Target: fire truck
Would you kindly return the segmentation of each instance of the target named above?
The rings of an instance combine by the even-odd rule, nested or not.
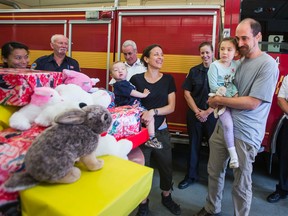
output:
[[[262,144],[262,151],[270,153],[270,170],[278,131],[283,114],[277,104],[277,95],[283,79],[287,72],[288,57],[287,48],[283,47],[284,42],[287,38],[287,32],[281,30],[280,25],[273,15],[283,9],[283,5],[277,4],[277,9],[272,5],[273,1],[258,1],[258,4],[265,2],[264,6],[258,5],[256,0],[226,0],[224,5],[202,5],[156,6],[120,6],[84,8],[48,9],[12,9],[0,10],[0,43],[2,44],[8,41],[18,41],[30,46],[30,63],[40,56],[51,54],[50,39],[52,35],[58,33],[66,35],[70,39],[68,55],[78,60],[82,72],[91,77],[96,77],[100,79],[99,87],[110,89],[108,83],[110,79],[108,69],[111,62],[124,59],[121,53],[121,44],[128,39],[136,41],[140,58],[142,50],[147,46],[154,43],[160,44],[163,48],[165,60],[162,72],[169,73],[174,77],[177,89],[176,96],[176,109],[174,113],[168,116],[169,129],[174,140],[180,143],[188,143],[188,138],[186,126],[186,112],[188,108],[183,95],[182,84],[190,68],[202,62],[199,56],[198,45],[204,41],[211,41],[217,54],[217,45],[220,38],[226,36],[234,36],[236,27],[240,20],[247,17],[258,19],[263,27],[263,41],[260,45],[263,51],[268,52],[279,64],[280,74],[267,124],[265,137]],[[286,7],[288,12],[286,1],[281,1]],[[274,88],[274,86],[267,86],[267,88]]]

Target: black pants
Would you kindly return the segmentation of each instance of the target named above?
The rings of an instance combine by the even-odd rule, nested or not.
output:
[[[207,121],[202,123],[195,116],[195,114],[190,108],[187,113],[187,127],[189,138],[189,143],[190,149],[188,157],[187,172],[186,177],[197,180],[198,176],[199,158],[201,145],[203,136],[205,136],[208,140],[213,132],[217,121],[218,120],[214,118],[214,116],[212,112],[208,117]]]
[[[160,178],[160,186],[161,190],[168,191],[172,188],[172,151],[170,138],[170,134],[168,129],[164,129],[162,130],[157,130],[155,134],[155,136],[161,143],[162,141],[163,148],[161,149],[156,149],[142,145],[140,147],[144,155],[145,160],[145,164],[146,166],[150,166],[151,158],[152,157],[155,162],[159,172]]]
[[[279,183],[276,187],[276,188],[284,193],[288,194],[288,119],[285,119],[279,133],[277,140],[277,153],[279,161]]]

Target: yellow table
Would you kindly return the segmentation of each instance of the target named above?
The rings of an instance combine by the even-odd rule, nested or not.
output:
[[[8,128],[9,126],[9,119],[12,114],[19,109],[19,107],[13,106],[6,106],[0,105],[0,131],[4,129],[4,128]]]
[[[101,170],[93,172],[86,171],[81,166],[82,174],[80,180],[71,184],[41,184],[35,187],[25,190],[20,193],[22,210],[22,215],[25,216],[94,216],[126,216],[134,210],[143,199],[147,197],[150,191],[152,183],[153,170],[149,168],[130,161],[128,161],[112,156],[103,156],[100,158],[104,159],[104,166]]]

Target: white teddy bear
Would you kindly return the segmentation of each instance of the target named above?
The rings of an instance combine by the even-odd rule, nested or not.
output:
[[[47,106],[37,117],[35,120],[36,124],[46,127],[52,125],[54,119],[58,114],[70,109],[73,108],[79,109],[86,105],[101,105],[107,108],[111,102],[111,97],[107,92],[103,90],[99,90],[94,93],[88,93],[81,88],[77,85],[73,84],[62,84],[54,88],[64,100],[64,101]]]
[[[92,95],[81,88],[81,87],[75,84],[60,84],[62,85],[58,85],[55,89],[59,94],[60,96],[64,98],[65,101],[71,101],[77,104],[81,103],[81,102],[86,104],[87,105],[93,105],[93,98],[90,96]]]
[[[111,155],[115,156],[128,160],[128,156],[127,158],[128,153],[132,150],[133,145],[132,142],[127,139],[122,139],[118,141],[115,138],[115,137],[109,134],[105,134],[107,135],[101,136],[99,138],[98,144],[96,152],[96,157],[104,155]]]
[[[45,127],[51,126],[53,123],[56,116],[60,113],[67,111],[72,108],[76,109],[80,109],[84,106],[79,105],[81,104],[77,105],[76,103],[69,101],[63,101],[58,103],[52,104],[49,106],[48,106],[41,111],[35,119],[34,122],[38,125]]]
[[[217,93],[211,93],[207,94],[211,97],[218,96],[225,96],[226,94],[226,87],[222,86],[220,87],[219,87],[217,91],[215,92]],[[217,118],[221,115],[226,111],[226,107],[224,106],[223,106],[219,109],[220,108],[215,108],[214,111],[214,117]]]
[[[108,107],[111,103],[111,97],[107,91],[105,90],[98,89],[98,90],[92,93],[91,95],[93,100],[93,104],[97,105],[101,105],[107,108],[108,108]]]

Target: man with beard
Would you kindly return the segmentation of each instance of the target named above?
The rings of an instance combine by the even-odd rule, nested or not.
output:
[[[258,43],[261,39],[261,25],[254,19],[248,18],[241,21],[236,28],[236,39],[238,43],[240,55],[243,56],[242,62],[236,72],[234,83],[238,90],[239,97],[232,97],[232,98],[216,96],[208,99],[209,106],[215,108],[219,106],[226,106],[231,108],[231,112],[234,125],[234,134],[235,146],[239,160],[239,168],[233,169],[234,179],[232,190],[232,198],[234,206],[234,216],[248,216],[252,200],[252,166],[264,136],[266,123],[279,73],[278,66],[275,60],[270,56],[260,50]],[[206,205],[194,216],[204,216],[219,215],[221,211],[221,204],[225,179],[226,170],[229,159],[229,154],[224,140],[222,124],[218,121],[214,131],[209,141],[210,151],[208,165],[208,195],[206,199]]]
[[[47,56],[43,56],[39,58],[31,65],[31,69],[41,70],[54,71],[62,72],[64,70],[62,69],[67,69],[76,71],[80,71],[79,64],[76,60],[70,57],[66,56],[66,54],[68,50],[68,45],[69,39],[65,36],[60,34],[56,34],[51,37],[51,40],[50,45],[53,50],[53,53]]]

